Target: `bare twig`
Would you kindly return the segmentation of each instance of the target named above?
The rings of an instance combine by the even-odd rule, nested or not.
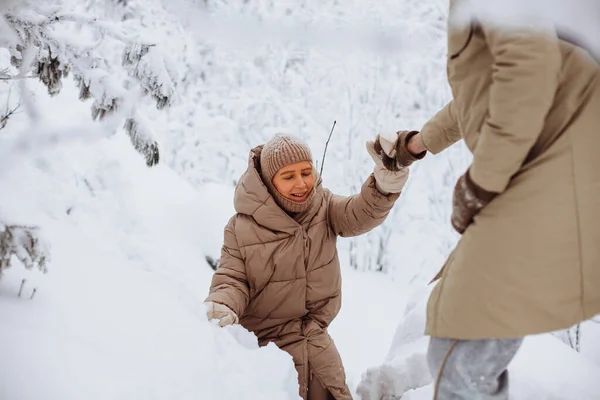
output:
[[[26,282],[26,279],[22,279],[22,280],[18,294],[18,297],[21,297],[23,288]]]
[[[566,332],[567,337],[569,344],[569,345],[573,350],[574,348],[574,346],[573,341],[571,337],[571,332],[569,328]]]
[[[30,79],[35,78],[37,77],[31,76],[17,76],[11,75],[7,72],[4,72],[8,70],[4,70],[0,71],[0,81],[9,81],[21,79]]]
[[[322,174],[325,158],[328,145],[332,135],[334,129],[336,125],[336,120],[334,120],[329,136],[326,142],[322,160],[321,166],[320,170],[319,175],[322,176]]]
[[[4,115],[0,115],[0,130],[4,128],[5,127],[7,123],[9,118],[17,111],[20,105],[19,103],[16,107],[11,110],[7,108],[7,109]]]
[[[34,288],[30,297],[30,299],[33,299],[36,293],[37,289],[38,288]]]
[[[40,27],[41,28],[57,23],[64,22],[74,22],[79,24],[92,26],[98,30],[103,35],[109,36],[126,43],[137,39],[137,37],[131,36],[119,31],[111,24],[94,17],[71,13],[56,13],[49,15],[38,10],[41,15],[47,19],[41,21],[23,18],[19,15],[11,14],[5,14],[5,17],[8,22],[13,25],[20,23],[27,24]]]
[[[15,81],[18,79],[27,79],[38,78],[35,76],[12,76],[6,77],[0,76],[0,81]]]
[[[12,75],[10,75],[9,70],[9,68],[5,68],[0,70],[0,80],[10,80],[12,79]]]

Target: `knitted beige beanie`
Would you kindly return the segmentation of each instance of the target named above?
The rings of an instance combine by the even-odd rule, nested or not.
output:
[[[261,172],[263,180],[276,201],[286,212],[293,213],[301,212],[307,209],[313,197],[314,189],[309,197],[304,202],[299,203],[289,200],[277,191],[272,182],[274,176],[280,169],[286,166],[297,162],[306,161],[312,162],[312,154],[307,144],[295,136],[283,134],[277,134],[272,138],[263,146],[260,157]]]

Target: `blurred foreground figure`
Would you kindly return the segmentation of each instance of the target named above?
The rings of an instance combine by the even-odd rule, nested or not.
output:
[[[429,298],[426,333],[431,336],[428,359],[432,374],[436,380],[436,399],[441,400],[508,399],[508,365],[518,350],[524,336],[564,329],[600,313],[600,125],[600,67],[587,50],[561,38],[554,26],[511,21],[504,25],[490,19],[471,19],[465,24],[456,22],[458,1],[451,1],[448,34],[447,74],[454,98],[405,144],[412,155],[426,151],[437,154],[462,138],[473,155],[473,163],[456,184],[453,202],[452,226],[463,236],[434,280],[438,281]]]

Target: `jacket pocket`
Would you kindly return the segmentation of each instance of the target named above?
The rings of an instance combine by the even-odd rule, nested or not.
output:
[[[442,267],[435,276],[428,284],[428,285],[432,283],[433,283],[441,278],[446,270],[447,267],[452,260],[456,249],[454,249],[449,255],[446,261]]]
[[[448,56],[451,61],[457,58],[467,49],[473,38],[475,31],[473,24],[465,27],[455,28],[449,30],[448,43]]]

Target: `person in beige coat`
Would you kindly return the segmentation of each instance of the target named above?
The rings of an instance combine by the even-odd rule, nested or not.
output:
[[[251,150],[248,167],[236,186],[234,204],[236,212],[225,228],[220,264],[214,274],[206,303],[208,319],[217,319],[222,326],[237,322],[256,335],[261,346],[272,342],[292,356],[298,373],[300,394],[304,400],[351,399],[341,358],[327,329],[341,308],[341,276],[336,241],[339,236],[348,237],[362,234],[382,224],[398,197],[408,177],[408,168],[398,168],[391,172],[382,165],[383,149],[368,141],[367,148],[376,165],[357,195],[346,197],[335,195],[322,187],[321,180],[313,166],[311,152],[307,145],[296,137],[279,134],[266,143]]]
[[[508,399],[508,365],[518,350],[523,337],[567,328],[600,313],[600,117],[600,67],[586,50],[562,39],[553,27],[514,25],[509,28],[487,21],[473,20],[465,26],[454,24],[456,2],[451,2],[448,41],[447,74],[454,98],[408,141],[402,133],[397,143],[406,153],[421,154],[426,151],[437,154],[462,138],[473,155],[472,164],[456,184],[453,200],[452,226],[463,235],[438,275],[428,303],[426,333],[431,336],[428,357],[432,375],[436,378],[436,399]]]

